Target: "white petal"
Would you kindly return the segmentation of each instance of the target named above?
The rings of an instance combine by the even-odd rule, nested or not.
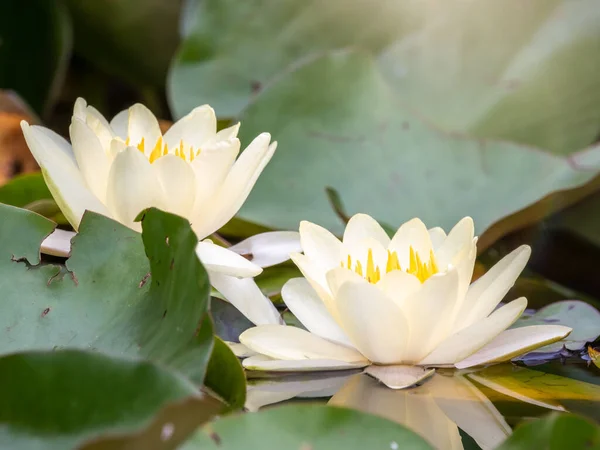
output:
[[[117,219],[127,226],[137,230],[141,230],[141,225],[133,222],[141,211],[149,207],[154,207],[165,209],[166,201],[161,187],[157,179],[156,174],[147,158],[136,147],[128,147],[117,155],[110,169],[107,192],[107,204]]]
[[[221,187],[235,160],[239,152],[240,146],[239,139],[235,138],[231,140],[218,141],[209,147],[203,148],[198,156],[192,161],[191,165],[196,175],[196,199],[193,210],[192,217],[197,234],[202,224],[212,221],[211,215],[217,213],[208,209],[211,204],[218,209],[218,205],[214,205],[212,201]]]
[[[214,110],[208,104],[197,107],[188,114],[173,124],[165,134],[164,139],[170,148],[174,148],[179,146],[181,141],[188,145],[192,145],[194,149],[201,149],[204,144],[216,135],[217,121]]]
[[[145,147],[146,153],[150,152],[154,147],[157,141],[162,135],[158,121],[152,112],[145,106],[141,104],[135,104],[129,108],[128,125],[128,136],[130,139],[129,143],[133,146],[137,146],[143,138],[145,142]]]
[[[97,196],[100,201],[105,202],[106,198],[108,175],[110,166],[107,155],[97,136],[86,123],[77,118],[73,118],[70,128],[70,135],[76,160],[79,168],[90,190]]]
[[[395,270],[384,275],[381,280],[377,283],[377,287],[381,290],[399,306],[401,306],[407,298],[414,294],[421,289],[422,284],[418,278],[401,270]]]
[[[454,334],[446,339],[418,364],[428,366],[445,365],[451,365],[464,359],[476,352],[487,344],[519,318],[527,305],[527,299],[523,297],[513,301],[493,312],[489,317],[485,318]]]
[[[455,257],[466,247],[472,246],[474,235],[474,224],[472,218],[468,217],[465,217],[456,224],[450,232],[445,240],[436,251],[435,254],[437,261],[440,267],[446,268],[449,264],[456,265]]]
[[[369,364],[367,361],[353,362],[347,362],[331,359],[308,359],[290,360],[274,359],[261,355],[248,357],[242,363],[245,369],[252,370],[256,370],[278,372],[302,372],[323,371],[346,370],[360,368],[364,367]]]
[[[199,236],[209,234],[217,230],[227,223],[237,212],[244,203],[256,181],[266,165],[270,160],[277,146],[275,141],[269,145],[270,139],[270,133],[261,133],[246,149],[237,160],[227,175],[218,193],[214,196],[206,207],[209,217],[204,221],[193,227]]]
[[[404,389],[415,385],[432,376],[436,370],[432,369],[426,369],[417,366],[401,365],[393,365],[383,366],[371,365],[365,369],[365,373],[372,376],[387,386],[392,389]]]
[[[286,305],[298,320],[312,333],[324,338],[347,346],[352,347],[352,343],[336,322],[321,299],[305,278],[295,278],[287,281],[283,287],[281,293],[283,299]]]
[[[281,317],[271,300],[264,295],[256,284],[253,278],[239,278],[212,271],[209,271],[210,284],[223,295],[224,299],[228,301],[253,323],[257,325],[272,324],[283,324]]]
[[[228,249],[212,243],[211,241],[201,241],[197,243],[196,252],[200,260],[207,270],[237,277],[254,277],[262,272],[261,268],[242,256]]]
[[[249,255],[252,262],[260,267],[269,267],[286,261],[290,259],[290,254],[302,251],[300,240],[300,236],[298,232],[284,231],[272,231],[258,234],[244,240],[228,248],[241,255]]]
[[[339,290],[345,283],[350,282],[357,283],[361,283],[366,282],[364,278],[355,272],[342,267],[338,266],[326,272],[326,279],[328,287],[332,297],[337,297]]]
[[[343,243],[351,248],[357,245],[360,245],[361,241],[370,238],[376,240],[385,248],[387,248],[390,242],[390,238],[384,230],[375,219],[365,214],[357,214],[351,217],[345,229],[343,239]]]
[[[429,256],[432,248],[431,240],[427,229],[424,223],[419,218],[415,218],[403,224],[402,224],[393,237],[389,245],[389,250],[397,252],[400,264],[404,268],[409,266],[410,246],[415,250],[423,260],[429,260]]]
[[[423,284],[420,290],[403,301],[401,308],[410,325],[410,335],[405,362],[415,364],[436,347],[451,331],[450,315],[453,310],[457,300],[458,280],[458,272],[454,269],[448,272],[432,276]]]
[[[445,240],[447,236],[444,230],[440,227],[435,227],[428,230],[432,246],[434,252],[442,245]]]
[[[166,201],[166,211],[185,217],[189,220],[195,200],[196,192],[196,176],[190,165],[179,157],[172,154],[168,154],[157,159],[153,164],[156,175],[163,190]]]
[[[209,142],[213,142],[221,140],[230,140],[237,137],[240,126],[239,122],[229,127],[221,130],[217,132],[213,139]]]
[[[307,221],[301,221],[299,229],[302,247],[305,255],[316,262],[326,270],[339,266],[342,259],[342,243],[331,233],[323,227]]]
[[[364,281],[359,283],[347,282],[341,286],[335,298],[336,305],[342,327],[357,349],[374,363],[387,364],[402,363],[406,352],[406,346],[409,334],[408,323],[400,308],[380,290],[376,286]]]
[[[35,130],[38,141],[46,147],[54,149],[51,151],[60,151],[63,155],[74,163],[76,163],[75,156],[71,144],[64,138],[48,128],[34,125],[31,129]]]
[[[86,113],[87,103],[84,98],[78,97],[75,102],[74,104],[73,117],[76,117],[84,121],[86,120],[87,112]]]
[[[30,126],[23,120],[21,124],[25,139],[34,157],[41,168],[45,181],[57,204],[73,228],[77,230],[85,209],[110,217],[112,216],[104,205],[87,187],[85,182],[74,161],[59,144],[62,141],[52,138],[51,134],[44,132],[42,127]]]
[[[41,252],[48,255],[67,257],[71,250],[71,240],[76,234],[76,233],[59,229],[55,229],[49,236],[45,238],[41,245]]]
[[[93,107],[88,105],[86,108],[86,118],[85,122],[97,136],[102,146],[106,149],[114,137],[114,133],[108,122],[105,118],[97,109]]]
[[[531,248],[525,245],[518,248],[505,257],[494,266],[485,274],[470,286],[460,312],[457,318],[457,325],[459,329],[463,328],[476,322],[489,315],[496,307],[513,285],[524,268],[531,254]]]
[[[572,329],[568,327],[557,325],[538,325],[506,330],[499,335],[488,344],[476,353],[461,361],[454,365],[460,369],[487,364],[506,361],[512,358],[540,347],[557,341],[562,339],[569,335]]]
[[[294,263],[322,299],[327,300],[331,300],[331,294],[326,276],[326,272],[322,270],[320,266],[305,255],[298,253],[291,253],[290,257]]]
[[[130,110],[126,109],[119,112],[118,114],[114,116],[110,123],[110,127],[111,127],[115,135],[119,137],[124,140],[126,140],[128,136],[129,118],[129,111]]]
[[[348,363],[365,363],[366,359],[356,350],[327,340],[305,330],[291,326],[275,325],[263,325],[245,330],[240,336],[240,342],[256,352],[274,359],[293,360],[321,359],[330,360],[335,360]]]
[[[256,355],[259,355],[244,345],[236,342],[224,341],[237,358],[244,358]]]

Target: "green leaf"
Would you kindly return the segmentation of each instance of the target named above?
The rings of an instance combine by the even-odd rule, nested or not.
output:
[[[242,366],[240,362],[227,345],[219,338],[215,336],[214,346],[206,372],[205,383],[217,394],[227,402],[231,410],[239,409],[243,408],[246,400],[246,377]]]
[[[593,449],[600,448],[600,427],[596,424],[575,415],[553,413],[546,418],[529,422],[519,426],[498,450],[521,450],[536,448],[552,450],[571,449]]]
[[[52,199],[52,196],[48,189],[41,173],[26,174],[18,176],[12,179],[7,183],[0,187],[0,203],[6,204],[19,207],[24,207],[33,202],[41,200]]]
[[[516,144],[472,139],[446,134],[430,127],[406,110],[387,82],[380,74],[376,62],[366,54],[354,52],[339,52],[325,55],[308,62],[274,83],[259,96],[243,115],[242,140],[248,141],[260,131],[269,130],[279,143],[277,155],[266,168],[240,213],[242,218],[276,228],[294,229],[300,220],[311,220],[339,234],[343,228],[328,202],[324,189],[330,185],[342,195],[349,214],[364,212],[394,227],[417,215],[430,226],[441,226],[448,229],[464,216],[473,216],[478,234],[500,219],[529,206],[557,190],[574,188],[591,180],[596,173],[599,148],[584,154],[572,155],[569,160]],[[564,206],[565,197],[556,194],[550,207],[537,212],[542,215],[550,213],[552,208]],[[506,224],[503,233],[522,224]],[[323,83],[323,79],[335,79],[335,84]]]
[[[145,213],[141,235],[105,217],[91,213],[85,213],[78,235],[73,239],[72,255],[65,266],[39,264],[39,246],[44,237],[52,231],[54,225],[37,214],[0,204],[0,288],[3,313],[0,317],[0,354],[33,349],[74,348],[93,349],[120,356],[139,356],[159,362],[181,371],[197,383],[202,382],[212,347],[212,327],[207,313],[209,288],[208,278],[195,253],[197,238],[185,219],[153,209]]]
[[[71,49],[71,29],[68,15],[61,1],[34,0],[27,2],[16,0],[5,0],[0,3],[0,85],[4,89],[15,90],[39,115],[44,115],[62,84]]]
[[[399,448],[411,450],[432,448],[420,437],[399,424],[371,415],[343,408],[318,405],[290,405],[270,409],[256,413],[244,414],[226,417],[210,424],[183,446],[182,450],[217,448],[225,450],[250,449],[306,449],[316,450],[392,449]]]
[[[29,352],[12,354],[0,357],[0,421],[3,425],[0,429],[0,447],[14,449],[61,449],[74,448],[87,440],[108,434],[128,434],[142,432],[157,414],[172,421],[174,427],[185,425],[181,418],[184,409],[197,411],[192,422],[197,426],[221,411],[222,404],[200,393],[191,382],[175,373],[147,362],[108,357],[99,353],[76,350],[64,350],[53,352]],[[187,432],[191,432],[194,428],[187,425]],[[166,410],[160,411],[168,404],[172,405]]]
[[[131,82],[163,87],[168,67],[179,41],[177,27],[182,0],[129,0],[124,2],[105,0],[96,0],[91,2],[75,0],[65,0],[72,16],[75,40],[75,51],[105,71],[122,77]]]
[[[513,326],[513,328],[535,325],[543,325],[550,324],[567,326],[573,328],[571,334],[561,341],[536,349],[534,353],[553,353],[558,352],[564,347],[570,350],[574,351],[583,349],[586,343],[593,341],[600,335],[600,312],[592,306],[584,302],[576,300],[566,300],[547,305],[539,310],[531,316],[521,316]]]

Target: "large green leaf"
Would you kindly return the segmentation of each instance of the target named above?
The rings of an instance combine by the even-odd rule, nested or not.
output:
[[[210,424],[200,433],[183,446],[181,450],[187,450],[215,448],[226,450],[259,449],[269,450],[290,449],[332,450],[377,449],[401,449],[411,450],[432,448],[420,437],[399,424],[367,414],[343,408],[318,405],[291,405],[271,409],[256,413],[236,415],[224,418]]]
[[[71,32],[69,18],[61,1],[33,0],[26,2],[15,0],[3,0],[0,4],[0,86],[5,89],[13,89],[39,114],[44,114],[62,83],[71,48]]]
[[[329,205],[325,189],[330,186],[339,192],[349,213],[365,212],[391,225],[397,225],[417,215],[431,226],[438,225],[448,229],[464,216],[469,215],[475,219],[477,231],[481,232],[500,219],[530,205],[555,191],[576,187],[591,180],[596,172],[600,148],[572,156],[568,159],[544,153],[538,149],[504,142],[479,140],[445,134],[427,125],[406,110],[401,101],[380,73],[375,61],[364,53],[338,52],[324,55],[301,66],[266,89],[243,114],[242,138],[246,140],[263,130],[269,130],[279,142],[278,150],[260,178],[241,212],[242,218],[270,226],[293,229],[305,218],[338,232],[343,228],[341,222]],[[565,198],[556,195],[550,207],[560,207]],[[548,214],[552,208],[545,208],[540,214]]]
[[[591,144],[600,130],[600,81],[596,75],[600,67],[600,11],[595,0],[533,0],[524,5],[521,0],[465,2],[461,0],[350,0],[306,3],[293,0],[249,0],[242,3],[233,0],[192,0],[194,17],[172,67],[169,89],[173,111],[180,117],[199,103],[210,102],[221,115],[238,115],[253,100],[258,92],[303,59],[321,51],[348,47],[363,48],[380,57],[380,66],[404,102],[438,124],[450,130],[468,132],[483,137],[504,138],[549,149],[558,154],[566,154]],[[340,81],[335,77],[324,77],[318,81],[326,86]]]
[[[535,448],[552,450],[573,449],[600,449],[600,426],[577,416],[556,413],[550,415],[546,418],[529,422],[518,427],[513,434],[498,450],[527,450]]]
[[[181,0],[131,0],[123,1],[97,0],[91,1],[65,0],[72,16],[75,40],[75,51],[108,72],[125,78],[129,81],[160,87],[164,85],[168,67],[179,41],[177,29]]]
[[[33,202],[42,200],[53,199],[51,195],[41,173],[26,174],[15,177],[6,184],[0,187],[0,203],[6,204],[19,207],[24,207]]]
[[[148,426],[157,413],[174,428],[186,425],[181,413],[194,411],[193,424],[197,426],[222,411],[222,404],[207,396],[202,395],[191,382],[177,374],[148,362],[139,362],[108,357],[99,353],[76,350],[64,350],[53,352],[35,352],[17,353],[0,357],[0,395],[2,399],[0,406],[0,447],[14,449],[65,449],[77,447],[84,441],[108,434],[137,434]],[[163,449],[175,448],[176,440],[172,439],[170,446],[154,447]],[[187,433],[194,429],[187,425]],[[186,436],[178,435],[179,441]],[[170,402],[169,408],[162,410]]]
[[[197,238],[185,219],[153,209],[147,211],[142,222],[142,235],[102,216],[86,213],[77,236],[73,239],[72,254],[65,266],[39,264],[39,247],[43,238],[53,230],[53,224],[35,213],[0,204],[0,288],[3,313],[0,318],[0,354],[31,349],[80,348],[100,350],[110,354],[146,357],[180,370],[197,382],[202,382],[212,346],[212,327],[207,313],[209,288],[207,275],[195,253]]]

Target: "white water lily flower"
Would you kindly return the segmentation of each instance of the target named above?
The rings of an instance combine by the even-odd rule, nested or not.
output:
[[[241,144],[237,136],[239,124],[217,132],[217,121],[213,109],[207,105],[198,107],[177,122],[163,135],[156,117],[143,105],[137,104],[118,114],[109,123],[97,110],[79,98],[75,104],[70,130],[71,144],[51,130],[38,126],[30,126],[25,120],[21,124],[26,141],[41,170],[51,193],[70,224],[77,230],[84,212],[88,210],[110,217],[137,231],[141,230],[141,224],[134,221],[140,212],[149,207],[155,207],[187,218],[200,240],[219,229],[235,215],[246,199],[258,177],[275,152],[276,144],[268,133],[262,133],[238,156]],[[209,241],[198,243],[197,253],[207,269],[213,285],[255,323],[282,323],[279,315],[269,300],[263,296],[252,280],[242,280],[260,273],[262,268],[235,252],[216,245]],[[51,254],[66,255],[70,246],[70,236],[59,232],[45,241],[41,248]],[[288,232],[285,236],[293,242],[295,238]]]
[[[571,332],[569,327],[550,325],[506,329],[521,315],[527,304],[526,298],[520,298],[496,309],[523,269],[530,255],[529,246],[520,247],[504,258],[477,281],[470,285],[476,254],[473,219],[467,217],[459,222],[448,235],[440,228],[429,229],[417,218],[402,225],[391,240],[375,219],[359,213],[348,222],[342,243],[326,229],[308,222],[302,222],[299,230],[303,254],[293,254],[292,258],[305,277],[289,280],[282,290],[283,301],[308,331],[288,326],[268,325],[247,329],[240,337],[240,342],[258,354],[244,360],[245,368],[257,370],[287,371],[335,370],[362,367],[372,364],[398,367],[396,382],[387,383],[391,388],[409,385],[408,378],[421,379],[428,374],[411,366],[431,367],[448,366],[463,368],[505,360],[563,338]]]

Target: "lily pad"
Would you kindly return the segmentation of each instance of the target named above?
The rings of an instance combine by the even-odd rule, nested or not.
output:
[[[14,449],[66,449],[78,447],[85,441],[108,435],[136,434],[143,431],[157,415],[163,415],[162,419],[170,420],[172,427],[184,426],[181,409],[197,412],[192,421],[195,427],[221,412],[223,404],[200,393],[190,381],[173,372],[148,362],[108,357],[99,353],[76,350],[64,350],[52,352],[29,352],[12,354],[0,357],[0,393],[2,400],[0,407],[0,447]],[[195,428],[187,425],[187,433]]]
[[[310,220],[339,233],[344,228],[328,202],[326,187],[332,187],[342,194],[348,213],[364,212],[394,226],[417,215],[431,226],[438,225],[448,229],[464,216],[472,215],[479,234],[500,219],[530,206],[544,197],[553,199],[552,207],[564,206],[564,194],[549,195],[556,191],[574,188],[590,181],[598,171],[600,148],[573,155],[568,159],[548,154],[538,149],[510,143],[466,138],[443,133],[424,123],[405,108],[401,100],[380,73],[375,61],[366,54],[358,52],[336,52],[317,57],[296,68],[265,89],[243,114],[242,138],[246,139],[267,128],[279,142],[278,151],[261,176],[240,213],[242,218],[276,228],[296,229],[300,220]],[[502,232],[506,232],[523,223],[509,223]],[[545,207],[538,214],[548,214],[552,209]],[[333,84],[322,81],[327,79],[336,80]]]
[[[143,231],[141,235],[105,217],[86,212],[78,235],[73,240],[72,253],[65,266],[39,263],[39,248],[42,241],[54,228],[54,224],[32,212],[0,204],[0,287],[2,307],[0,353],[63,348],[94,349],[118,356],[145,357],[181,371],[198,383],[202,382],[213,343],[211,323],[207,315],[209,287],[207,274],[195,254],[197,238],[185,219],[153,209],[147,211],[142,221]]]
[[[433,448],[420,437],[399,424],[371,415],[343,408],[320,405],[290,405],[273,408],[255,413],[238,415],[226,417],[208,425],[182,447],[182,450],[206,449],[239,450],[253,448],[266,450],[293,449],[321,450],[390,449],[423,450]]]
[[[517,358],[526,361],[536,356],[536,354],[557,354],[564,348],[573,351],[584,349],[586,342],[593,342],[600,334],[600,312],[592,306],[582,301],[576,300],[565,300],[548,305],[540,309],[534,314],[530,316],[523,316],[514,324],[512,328],[534,325],[543,325],[550,324],[567,326],[574,329],[569,336],[563,340],[537,349],[533,353],[527,354]]]

